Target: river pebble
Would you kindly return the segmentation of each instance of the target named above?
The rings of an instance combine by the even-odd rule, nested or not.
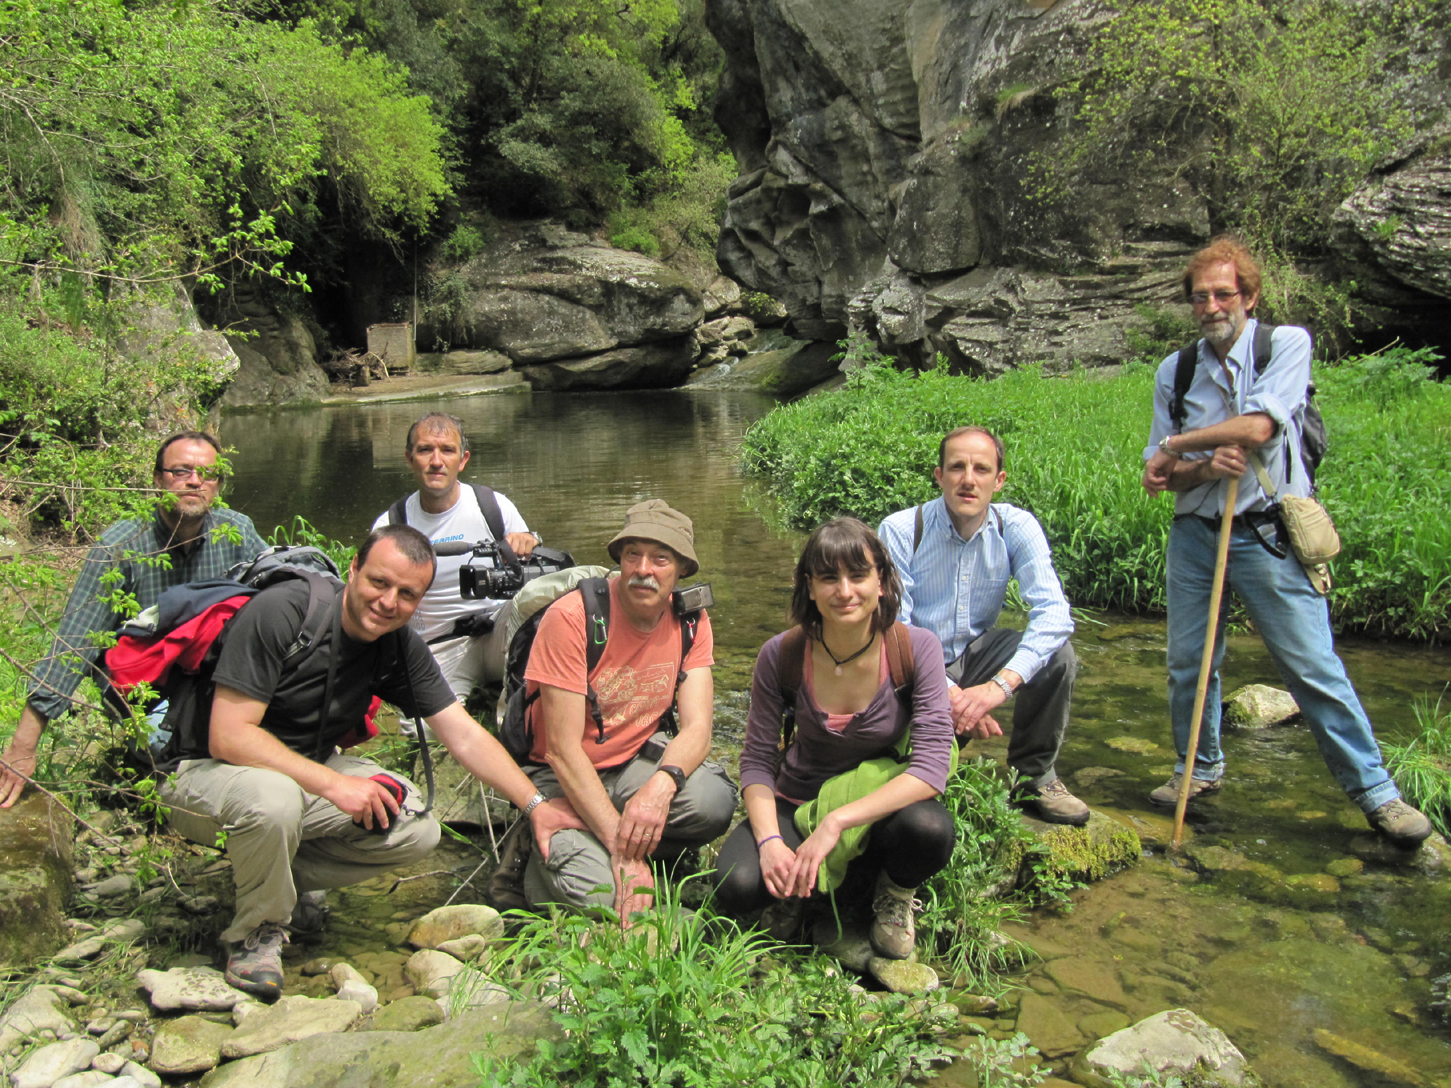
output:
[[[69,1032],[74,1025],[64,1011],[64,1000],[56,991],[56,986],[37,985],[13,1003],[0,1018],[0,1053],[5,1053],[18,1044],[41,1036],[42,1032],[49,1031],[53,1037],[62,1032]]]
[[[159,1010],[229,1010],[246,999],[247,995],[227,984],[221,972],[209,967],[170,968],[166,973],[158,970],[142,970],[137,975],[138,984],[148,992],[152,1005]]]
[[[33,1051],[11,1076],[12,1088],[49,1088],[60,1079],[89,1068],[92,1061],[100,1051],[94,1040],[78,1038],[50,1044]]]
[[[901,994],[912,994],[932,992],[940,987],[940,980],[935,971],[928,965],[905,960],[894,960],[874,955],[868,962],[868,969],[871,975],[889,991]]]
[[[274,1005],[247,1017],[243,1024],[230,1034],[221,1047],[222,1057],[232,1059],[270,1052],[290,1043],[317,1035],[347,1031],[361,1016],[362,1011],[357,1002],[337,999],[317,999],[294,995],[283,997]]]
[[[94,1057],[91,1064],[92,1069],[113,1077],[119,1073],[128,1060],[122,1054],[103,1052]]]
[[[424,996],[408,996],[381,1007],[373,1014],[372,1021],[364,1030],[412,1032],[443,1023],[447,1017],[436,1001]]]
[[[57,952],[53,958],[56,963],[63,964],[72,964],[85,962],[95,958],[105,949],[107,943],[104,937],[97,934],[86,937],[69,945]]]
[[[406,964],[406,974],[415,991],[435,998],[447,995],[453,976],[464,970],[464,964],[453,957],[435,950],[423,949],[413,955]]]
[[[1287,722],[1300,714],[1300,708],[1289,692],[1262,684],[1252,684],[1239,688],[1224,700],[1222,723],[1230,729],[1259,729]]]
[[[437,949],[445,942],[473,934],[490,939],[501,937],[504,931],[503,920],[499,912],[488,906],[477,904],[455,904],[430,911],[414,923],[408,935],[408,942],[418,949]]]
[[[200,1015],[188,1015],[162,1023],[154,1036],[149,1064],[155,1072],[164,1076],[179,1076],[205,1072],[219,1064],[223,1043],[233,1034],[233,1029],[226,1025],[216,1023]]]
[[[162,1088],[162,1083],[159,1077],[151,1070],[133,1061],[127,1061],[122,1067],[120,1076],[132,1078],[141,1088]]]
[[[1159,1073],[1186,1074],[1200,1064],[1227,1085],[1247,1084],[1253,1076],[1243,1055],[1225,1034],[1188,1009],[1181,1008],[1159,1013],[1113,1034],[1079,1053],[1073,1063],[1075,1079],[1087,1084],[1090,1077],[1106,1078],[1112,1076],[1125,1078],[1142,1073],[1144,1062]]]

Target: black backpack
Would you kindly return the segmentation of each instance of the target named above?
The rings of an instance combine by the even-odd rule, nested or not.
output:
[[[506,706],[498,737],[512,758],[521,765],[534,762],[531,757],[534,740],[532,708],[538,698],[538,689],[528,695],[524,675],[538,627],[551,604],[538,610],[522,624],[510,641],[507,651],[504,690]],[[586,653],[586,678],[597,667],[607,643],[610,613],[609,579],[596,577],[582,579],[575,588],[583,598]],[[678,731],[677,710],[679,686],[685,679],[684,663],[695,641],[700,617],[700,609],[680,615],[681,654],[672,704],[658,724],[673,735]],[[596,729],[595,743],[603,744],[606,738],[597,694],[587,679],[587,704]]]
[[[1327,451],[1328,441],[1324,420],[1315,402],[1316,388],[1312,380],[1307,386],[1305,406],[1302,411],[1302,452],[1312,491],[1315,487],[1315,474]],[[1186,415],[1184,399],[1192,382],[1197,365],[1200,340],[1196,340],[1181,348],[1177,357],[1173,394],[1169,407],[1171,422],[1182,431]],[[1252,358],[1256,379],[1262,374],[1271,361],[1274,326],[1260,321],[1254,333]],[[1288,484],[1293,468],[1293,459],[1288,456],[1288,437],[1286,437],[1285,473]]]
[[[476,497],[480,511],[495,541],[504,541],[506,534],[502,513],[494,491],[487,486],[475,483],[469,483],[464,485],[472,489]],[[388,510],[389,525],[407,525],[406,504],[408,496],[404,496],[393,503]]]

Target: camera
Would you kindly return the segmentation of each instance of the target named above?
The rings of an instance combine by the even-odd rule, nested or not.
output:
[[[676,590],[672,595],[672,605],[676,616],[683,616],[689,613],[714,606],[714,601],[712,591],[709,583],[702,582]]]
[[[519,558],[506,541],[483,541],[472,546],[464,563],[459,569],[459,593],[462,598],[486,599],[505,599],[513,597],[528,581],[575,565],[570,553],[538,546],[528,557]],[[436,547],[440,555],[445,553]]]

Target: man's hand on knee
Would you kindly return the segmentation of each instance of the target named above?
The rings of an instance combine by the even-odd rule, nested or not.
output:
[[[984,739],[1002,735],[1002,729],[992,716],[990,712],[1005,702],[1006,697],[998,685],[992,681],[965,689],[949,685],[949,697],[953,719],[954,730],[958,735],[976,739]]]
[[[535,840],[540,852],[541,861],[548,861],[552,837],[557,832],[570,829],[581,830],[589,830],[588,825],[576,812],[568,800],[564,798],[557,798],[537,805],[530,814]]]
[[[670,807],[675,795],[675,785],[667,774],[656,773],[625,803],[616,831],[614,853],[630,860],[639,861],[651,855],[659,843],[668,819]]]
[[[376,826],[386,829],[391,825],[392,817],[399,812],[400,806],[390,792],[379,783],[369,778],[337,774],[334,780],[322,794],[324,798],[369,830]]]

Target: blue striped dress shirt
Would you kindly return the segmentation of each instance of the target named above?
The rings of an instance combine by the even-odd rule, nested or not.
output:
[[[989,515],[970,540],[964,540],[954,528],[941,495],[923,506],[923,534],[914,554],[915,507],[891,514],[877,530],[898,570],[904,588],[899,619],[934,632],[942,644],[947,665],[957,660],[974,640],[996,625],[1006,596],[1009,579],[1015,578],[1030,609],[1028,624],[1019,647],[1005,667],[1029,681],[1075,629],[1061,583],[1053,567],[1047,539],[1037,519],[1027,511],[1005,503],[991,503]]]

